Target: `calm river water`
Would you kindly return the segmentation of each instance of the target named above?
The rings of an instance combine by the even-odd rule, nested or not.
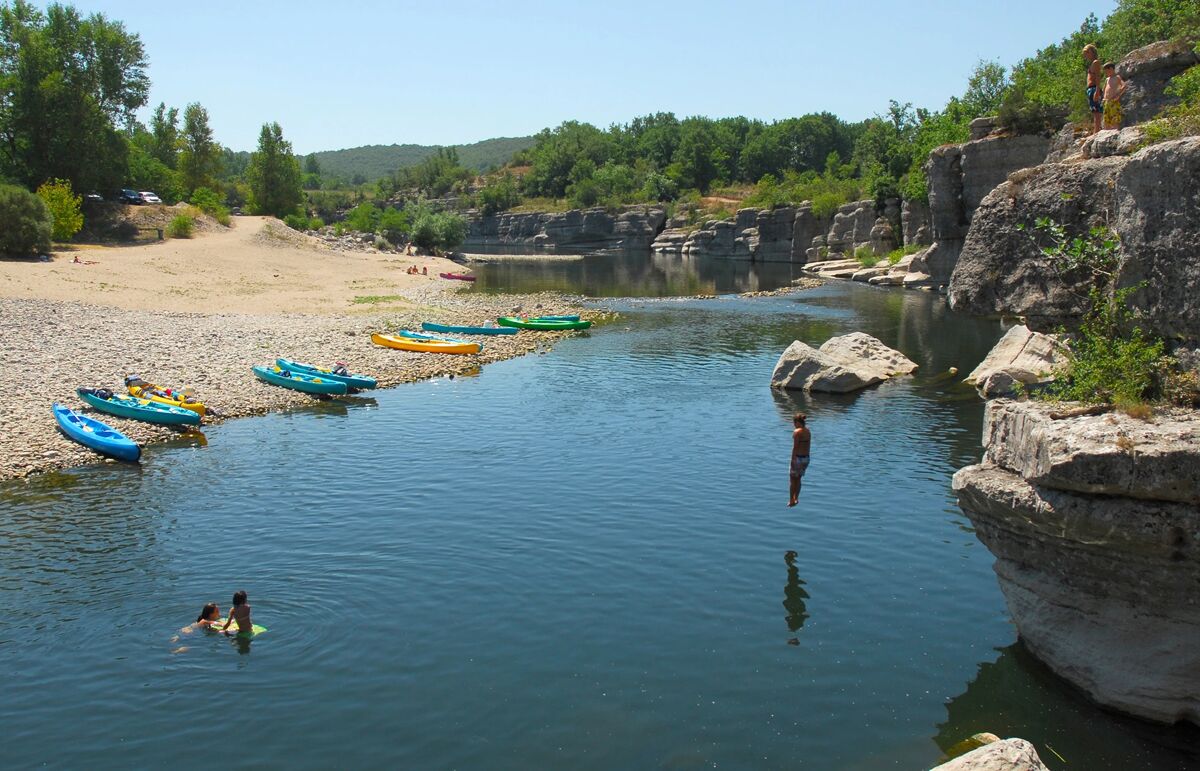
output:
[[[944,750],[978,730],[1029,738],[1053,769],[1177,768],[1195,762],[1194,735],[1150,728],[1097,711],[1039,668],[1017,644],[987,554],[954,504],[948,485],[952,470],[977,459],[982,403],[937,373],[974,367],[1001,332],[998,323],[955,316],[934,296],[835,284],[786,298],[619,301],[623,317],[544,354],[488,366],[478,377],[410,384],[355,401],[228,423],[207,431],[207,447],[151,446],[141,467],[99,465],[0,487],[0,714],[6,767],[160,767],[204,759],[235,767],[920,769],[936,763]],[[793,338],[814,342],[861,328],[918,360],[921,374],[847,397],[779,395],[766,386],[777,355]],[[172,639],[209,599],[227,605],[236,588],[248,591],[255,620],[271,630],[245,645],[208,633]],[[657,284],[662,293],[772,287],[789,276],[754,280],[746,266],[729,263]],[[791,411],[809,411],[814,456],[797,509],[785,508]],[[595,294],[647,294],[654,288],[618,259]],[[481,288],[502,289],[515,267],[483,273]]]

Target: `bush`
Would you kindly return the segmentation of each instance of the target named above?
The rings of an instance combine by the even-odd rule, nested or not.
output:
[[[383,210],[378,220],[377,229],[380,234],[393,244],[403,243],[411,229],[410,216],[406,211],[389,207]]]
[[[37,190],[37,196],[44,202],[52,220],[52,240],[63,242],[69,240],[83,227],[83,217],[81,209],[82,198],[74,194],[71,183],[65,180],[57,179],[43,183]]]
[[[223,204],[219,195],[214,191],[205,187],[198,187],[193,192],[190,199],[190,203],[202,211],[215,219],[221,224],[228,227],[230,223],[230,212]]]
[[[1151,143],[1187,136],[1200,135],[1200,65],[1196,65],[1173,78],[1166,90],[1168,94],[1177,97],[1180,101],[1164,110],[1159,119],[1145,126],[1147,140]]]
[[[288,214],[283,218],[283,222],[289,227],[297,231],[316,230],[324,226],[324,222],[319,218],[316,217],[310,218],[301,213]]]
[[[1066,120],[1069,110],[1063,105],[1038,102],[1028,99],[1023,89],[1015,87],[1009,91],[998,112],[998,122],[1001,127],[1019,134],[1035,134],[1059,129]]]
[[[863,245],[856,248],[853,254],[853,258],[859,261],[865,267],[875,267],[881,259],[870,246]]]
[[[452,250],[462,243],[466,234],[466,220],[459,215],[447,212],[434,212],[420,207],[414,216],[411,231],[411,242],[423,249],[431,249],[438,247],[447,250]]]
[[[41,198],[18,186],[0,184],[0,254],[19,256],[49,252],[51,248],[51,238],[53,230],[53,218],[45,203]]]
[[[381,215],[380,210],[372,204],[364,201],[348,212],[344,220],[344,228],[365,233],[374,233],[378,226]]]
[[[193,234],[195,223],[194,218],[186,214],[182,214],[175,217],[170,223],[167,229],[168,236],[172,238],[190,238]]]
[[[517,205],[521,199],[520,192],[515,179],[510,172],[506,172],[500,176],[492,179],[477,193],[478,205],[484,215],[490,215],[505,211]]]

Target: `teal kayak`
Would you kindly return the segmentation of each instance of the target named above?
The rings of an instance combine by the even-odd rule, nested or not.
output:
[[[98,420],[76,413],[62,404],[54,403],[52,410],[61,431],[69,438],[95,451],[123,461],[136,462],[140,456],[140,447],[126,436]]]
[[[341,372],[283,358],[277,358],[276,363],[279,368],[305,374],[317,376],[321,378],[345,383],[348,387],[356,389],[375,389],[378,381],[368,376],[346,372],[343,366]]]
[[[99,410],[115,416],[164,425],[200,425],[202,416],[193,411],[149,400],[121,394],[115,394],[107,389],[98,389],[78,388],[77,393],[86,403]]]
[[[332,380],[320,376],[296,372],[278,367],[253,366],[252,370],[256,377],[265,382],[282,387],[307,393],[321,395],[344,395],[348,393],[348,387],[346,383]]]
[[[492,327],[447,325],[427,322],[422,323],[422,329],[428,332],[434,332],[464,334],[495,335],[510,335],[517,334],[518,330],[512,327],[496,326]]]
[[[575,320],[577,321],[548,319],[542,320],[533,318],[525,319],[514,317],[501,317],[496,320],[500,325],[522,329],[545,331],[568,330],[578,330],[587,329],[592,325],[591,321]]]

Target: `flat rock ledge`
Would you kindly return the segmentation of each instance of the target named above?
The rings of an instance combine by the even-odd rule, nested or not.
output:
[[[1034,746],[1020,737],[994,741],[936,767],[931,771],[1049,771],[1048,767],[1042,762]]]
[[[831,338],[818,348],[814,348],[800,341],[794,341],[782,354],[772,373],[771,386],[786,389],[838,393],[844,393],[862,389],[899,375],[912,373],[919,366],[899,352],[890,348],[872,336],[859,331],[847,335]]]
[[[978,537],[996,558],[995,569],[1011,615],[1026,646],[1050,668],[1104,706],[1156,722],[1200,724],[1200,580],[1200,416],[1193,411],[1175,410],[1150,423],[1115,414],[1052,420],[1050,405],[999,400],[989,403],[984,421],[985,462],[959,470],[952,481],[960,506],[975,527]]]

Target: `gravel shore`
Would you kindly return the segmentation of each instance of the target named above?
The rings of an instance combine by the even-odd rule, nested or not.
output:
[[[262,383],[252,375],[251,365],[272,363],[280,356],[327,366],[342,360],[354,371],[377,377],[380,387],[470,371],[481,365],[547,349],[571,332],[523,332],[510,336],[488,336],[481,354],[465,356],[408,352],[378,347],[369,340],[371,332],[418,329],[421,321],[474,325],[521,310],[533,315],[575,313],[597,321],[607,314],[581,308],[578,299],[555,295],[480,295],[439,286],[409,290],[404,296],[416,309],[339,315],[288,315],[202,314],[122,309],[48,299],[0,299],[0,481],[41,472],[103,461],[102,457],[61,435],[49,408],[56,400],[87,414],[97,415],[74,394],[77,387],[106,387],[123,394],[124,377],[130,373],[169,388],[194,387],[197,397],[221,412],[220,419],[205,418],[205,423],[313,404],[312,396]],[[141,444],[179,437],[179,430],[100,414],[99,418]]]

